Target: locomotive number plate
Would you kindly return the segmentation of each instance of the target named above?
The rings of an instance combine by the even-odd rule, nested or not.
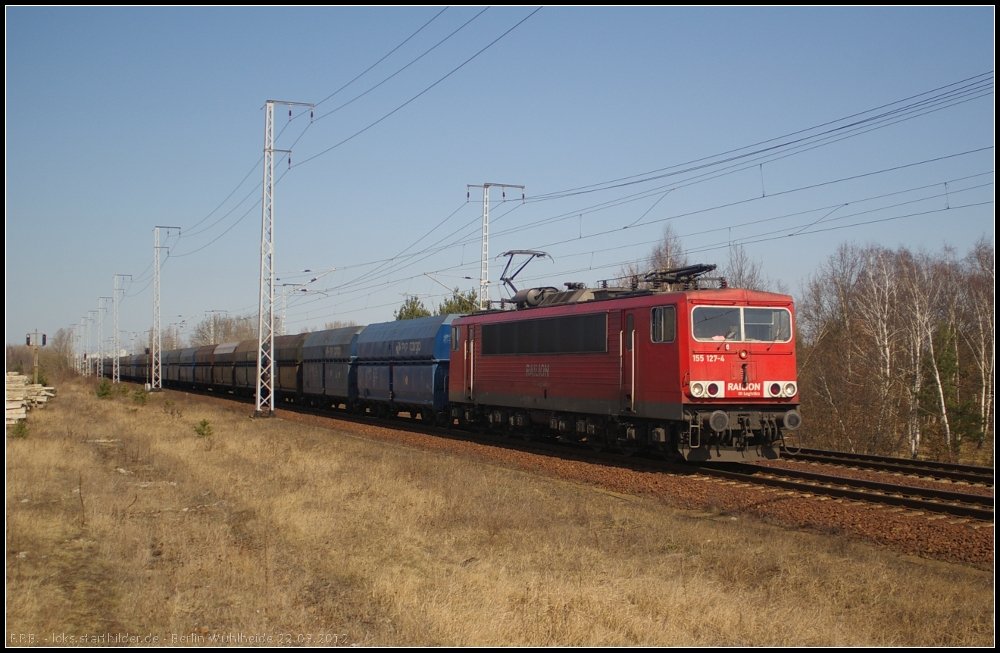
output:
[[[725,362],[725,355],[721,354],[693,354],[693,362]]]

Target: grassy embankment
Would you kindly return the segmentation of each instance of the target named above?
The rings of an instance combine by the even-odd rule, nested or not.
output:
[[[168,392],[137,404],[129,395],[98,400],[93,385],[77,381],[61,384],[55,402],[30,416],[28,438],[7,440],[7,637],[31,634],[46,645],[55,633],[75,637],[120,633],[207,644],[221,634],[272,636],[376,645],[991,645],[993,641],[993,574],[957,565],[917,561],[835,537],[794,532],[731,517],[675,511],[647,498],[625,497],[486,464],[273,419],[247,420],[250,407]],[[213,434],[200,438],[194,429],[206,419]]]

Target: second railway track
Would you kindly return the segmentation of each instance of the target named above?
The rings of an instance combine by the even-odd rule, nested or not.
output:
[[[704,469],[704,473],[743,482],[782,488],[802,492],[858,501],[891,505],[910,509],[989,521],[994,520],[994,498],[957,492],[900,485],[836,476],[783,468],[765,468],[748,465],[736,465],[729,469]]]
[[[991,468],[934,461],[917,460],[803,448],[782,449],[784,459],[830,465],[835,465],[880,471],[906,474],[943,480],[994,486],[994,472]]]

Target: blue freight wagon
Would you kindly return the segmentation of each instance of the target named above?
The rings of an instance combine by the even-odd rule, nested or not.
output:
[[[448,400],[448,377],[451,335],[450,324],[458,315],[441,315],[430,317],[369,325],[360,333],[357,343],[357,386],[359,402],[378,413],[394,413],[400,411],[420,412],[425,418],[444,410]]]
[[[365,326],[354,326],[336,329],[320,331],[309,334],[304,341],[302,349],[302,390],[304,397],[314,405],[337,407],[342,404],[349,408],[355,405],[357,398],[355,361],[357,357],[357,339]]]

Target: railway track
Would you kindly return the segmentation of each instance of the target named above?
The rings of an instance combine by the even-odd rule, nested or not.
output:
[[[957,481],[994,486],[994,471],[989,468],[970,465],[889,457],[801,448],[783,449],[780,454],[786,459],[830,465],[835,465],[920,476],[940,480]]]
[[[527,441],[521,436],[504,432],[459,430],[430,425],[414,419],[397,418],[388,422],[355,415],[303,410],[302,412],[367,424],[400,428],[429,435],[463,440],[567,459],[626,468],[636,471],[665,472],[682,475],[700,475],[723,478],[752,485],[773,487],[808,494],[900,507],[912,510],[990,521],[994,519],[993,498],[945,490],[930,489],[833,476],[807,471],[760,467],[750,464],[700,466],[665,462],[660,460],[591,451],[587,448],[542,438]]]
[[[842,477],[785,468],[765,468],[752,465],[734,465],[726,469],[702,469],[703,473],[748,483],[781,488],[812,494],[844,499],[889,505],[926,512],[939,513],[988,521],[994,521],[994,498],[945,490],[923,488]]]
[[[437,426],[419,419],[396,417],[388,420],[353,414],[342,411],[322,410],[284,403],[280,411],[406,431],[564,459],[647,472],[663,472],[685,476],[703,476],[721,478],[750,485],[772,487],[810,495],[826,496],[853,501],[889,505],[917,511],[988,521],[994,520],[993,498],[944,490],[928,489],[833,476],[806,471],[741,464],[701,466],[642,457],[630,457],[614,453],[600,452],[543,437],[533,438],[502,431],[460,429]],[[208,396],[222,397],[209,392],[196,393]]]

